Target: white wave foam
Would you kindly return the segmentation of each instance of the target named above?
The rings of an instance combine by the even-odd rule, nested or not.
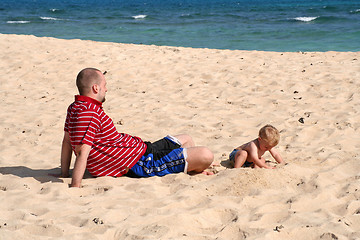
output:
[[[360,11],[360,9],[357,9],[353,11],[350,11],[350,13],[359,13]]]
[[[39,17],[43,20],[61,20],[61,19],[50,17]]]
[[[23,24],[30,23],[30,21],[7,21],[8,24]]]
[[[316,17],[297,17],[293,19],[295,20],[305,22],[309,22],[314,20],[320,17],[318,16]]]
[[[54,9],[48,9],[53,12],[59,11],[59,9],[52,8]]]
[[[143,19],[147,17],[147,15],[134,15],[136,16],[132,16],[132,18],[137,19]]]

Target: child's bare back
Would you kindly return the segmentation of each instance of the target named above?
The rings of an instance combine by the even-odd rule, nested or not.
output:
[[[260,129],[259,133],[259,137],[251,141],[240,146],[233,150],[229,157],[231,162],[234,164],[234,168],[247,167],[262,168],[266,168],[270,169],[274,168],[267,165],[264,158],[262,157],[266,151],[269,151],[273,158],[279,163],[284,163],[281,155],[273,148],[278,144],[280,136],[278,130],[274,127],[270,125],[267,125]]]

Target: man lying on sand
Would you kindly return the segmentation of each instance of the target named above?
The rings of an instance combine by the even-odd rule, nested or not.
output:
[[[278,163],[284,163],[284,162],[281,156],[274,148],[278,143],[280,139],[280,135],[277,129],[271,125],[266,125],[260,129],[258,138],[255,139],[238,147],[232,151],[229,157],[230,161],[234,166],[234,168],[247,167],[262,168],[266,168],[270,169],[276,167],[271,167],[267,165],[264,158],[262,157],[265,152],[268,151]]]
[[[136,177],[165,176],[164,175],[182,172],[201,173],[210,166],[213,160],[213,154],[207,147],[196,147],[191,137],[187,135],[168,136],[160,140],[153,143],[145,142],[140,138],[123,133],[118,133],[111,118],[106,115],[102,108],[102,104],[105,100],[105,96],[107,91],[105,76],[98,69],[90,68],[86,68],[79,72],[76,80],[76,84],[80,95],[75,95],[75,101],[69,106],[65,123],[63,140],[61,154],[61,173],[62,177],[68,177],[72,153],[74,151],[76,158],[72,176],[71,187],[80,187],[86,167],[93,176],[109,176],[118,177],[125,175]]]

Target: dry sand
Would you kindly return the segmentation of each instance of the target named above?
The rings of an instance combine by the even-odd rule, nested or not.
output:
[[[1,98],[0,173],[0,239],[246,239],[360,239],[360,53],[356,52],[304,52],[290,53],[201,49],[120,44],[11,35],[0,35]],[[50,177],[49,173],[59,173],[59,156],[66,110],[76,94],[75,79],[78,72],[84,67],[95,67],[107,72],[108,92],[104,109],[113,120],[118,130],[152,141],[169,134],[187,133],[192,136],[197,144],[208,146],[221,165],[212,170],[219,172],[213,176],[179,174],[145,179],[115,178],[94,178],[87,176],[81,189],[67,188],[71,179]],[[274,170],[229,169],[227,157],[233,148],[256,137],[259,128],[269,122],[281,130],[281,139],[278,149],[288,164]]]

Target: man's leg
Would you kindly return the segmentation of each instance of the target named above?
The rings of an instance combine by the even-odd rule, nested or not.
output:
[[[210,166],[213,161],[214,157],[213,153],[206,147],[189,147],[191,148],[186,148],[187,154],[187,158],[186,160],[188,164],[187,172],[201,173]]]
[[[204,147],[195,147],[194,141],[193,141],[192,137],[186,134],[182,134],[178,135],[172,136],[176,138],[171,140],[176,142],[180,142],[182,148],[185,148],[187,158],[186,159],[188,165],[186,170],[188,172],[201,173],[210,166],[213,161],[214,157],[213,154],[208,148]],[[163,140],[160,140],[154,143],[153,142],[153,147],[157,149],[162,152],[163,144]],[[167,136],[171,139],[173,137],[169,136]]]
[[[186,134],[181,134],[179,135],[175,135],[174,137],[178,139],[181,143],[181,147],[186,148],[194,147],[195,145],[194,141],[193,141],[192,137]]]
[[[188,164],[188,167],[187,172],[201,173],[210,166],[213,161],[214,157],[212,152],[211,151],[211,150],[206,147],[195,147],[195,144],[191,136],[190,136],[186,134],[182,134],[174,136],[181,142],[181,147],[186,148],[187,154],[187,158],[186,160]]]

